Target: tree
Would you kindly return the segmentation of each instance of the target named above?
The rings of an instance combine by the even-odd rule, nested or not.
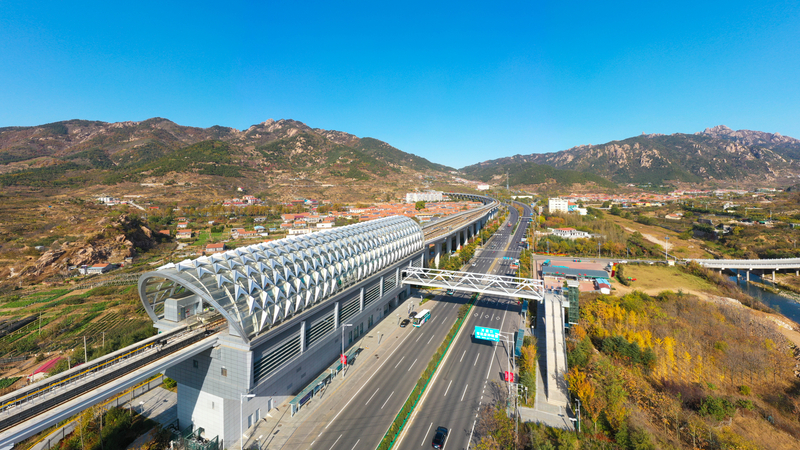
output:
[[[415,204],[415,209],[417,210],[421,210],[425,208],[426,204],[426,202],[424,201],[417,201]]]

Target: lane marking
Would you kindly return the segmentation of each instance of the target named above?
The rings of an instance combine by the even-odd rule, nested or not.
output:
[[[473,366],[475,366],[479,357],[480,353],[479,352],[476,356],[475,360],[473,364]]]
[[[416,358],[414,362],[412,362],[412,364],[407,371],[407,372],[410,371],[410,370],[416,362],[417,360]]]
[[[395,370],[399,365],[403,360],[404,360],[405,356],[403,356],[400,361],[399,361],[395,367]]]
[[[394,391],[392,391],[392,393],[390,395],[384,403],[382,407],[380,408],[383,409],[384,407],[391,397],[393,395]]]
[[[433,334],[426,345],[429,345],[432,340],[434,336]]]
[[[369,403],[374,396],[375,395],[376,395],[379,390],[379,389],[380,388],[376,389],[375,393],[373,393],[373,394],[365,404],[365,406]]]
[[[330,450],[334,449],[333,448],[342,436],[341,433],[340,435],[334,443],[330,448]]]
[[[473,424],[467,444],[466,449],[467,450],[469,450],[474,430],[476,424],[477,418],[476,419],[473,423]]]
[[[464,357],[466,353],[466,350],[465,350],[460,359],[459,362],[462,362]]]
[[[334,418],[330,421],[328,423],[325,427],[326,430],[338,417],[356,397],[360,392],[371,380],[381,369],[389,360],[392,355],[400,348],[401,348],[403,343],[407,338],[412,335],[408,334],[406,336],[390,354],[386,358],[383,362],[367,380],[361,386],[354,396],[351,397],[351,398],[343,408],[341,408]]]
[[[449,387],[450,387],[452,383],[452,378],[449,383],[447,388],[446,389],[446,393],[445,391],[444,396],[446,396],[449,391]]]
[[[415,342],[418,342],[421,337],[424,336],[424,332],[423,334],[422,332]]]
[[[355,449],[356,445],[360,442],[360,439],[358,440],[357,441],[351,449],[351,450]]]
[[[425,437],[424,437],[422,442],[420,446],[423,446],[426,440],[427,440],[427,436],[430,431],[430,430],[432,426],[432,421],[427,431],[426,432]]]
[[[461,401],[463,401],[464,396],[468,387],[468,383],[466,386],[465,384],[465,388],[462,394],[462,396],[460,400]]]

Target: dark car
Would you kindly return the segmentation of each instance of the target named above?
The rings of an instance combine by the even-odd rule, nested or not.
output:
[[[446,439],[448,435],[448,429],[440,426],[436,430],[432,443],[432,447],[436,449],[443,449],[445,444]]]
[[[406,327],[410,322],[410,320],[408,319],[403,319],[400,323],[400,327]]]

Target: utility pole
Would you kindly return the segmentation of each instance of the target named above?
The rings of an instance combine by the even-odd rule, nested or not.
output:
[[[86,337],[84,334],[83,338],[84,342],[84,347],[85,359],[84,363],[88,363],[88,353],[86,343]]]

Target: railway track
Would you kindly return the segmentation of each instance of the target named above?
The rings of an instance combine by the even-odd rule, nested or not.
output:
[[[16,391],[0,398],[0,433],[9,429],[33,417],[64,404],[91,390],[104,386],[144,366],[168,357],[178,351],[217,333],[224,327],[226,321],[221,318],[205,326],[185,329],[167,337],[157,336],[147,342],[132,346],[106,360],[102,360],[88,367],[73,373],[67,372],[65,376],[47,380],[45,384],[36,384]]]

